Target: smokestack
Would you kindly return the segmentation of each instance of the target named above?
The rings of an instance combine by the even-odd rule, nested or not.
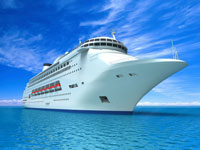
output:
[[[43,66],[43,71],[49,68],[52,64],[48,63],[44,63]]]

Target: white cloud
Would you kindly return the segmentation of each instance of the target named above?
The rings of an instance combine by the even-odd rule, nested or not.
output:
[[[16,0],[1,0],[0,3],[0,7],[1,5],[4,9],[11,8],[17,8]]]
[[[183,79],[176,77],[172,77],[170,78],[169,78],[164,81],[154,88],[152,90],[153,92],[158,93],[164,95],[169,98],[171,99],[182,100],[184,99],[185,93],[186,93],[184,89],[184,84],[182,84],[187,82],[183,80],[185,79]]]
[[[0,63],[11,67],[20,68],[36,73],[37,72],[41,72],[43,63],[48,62],[54,62],[52,61],[61,54],[57,51],[53,49],[51,50],[46,50],[47,52],[45,53],[44,49],[42,49],[39,45],[39,43],[43,38],[41,34],[35,35],[31,35],[25,32],[16,32],[14,33],[9,33],[5,34],[1,39],[0,37]]]
[[[124,10],[126,6],[130,1],[131,0],[110,0],[110,2],[107,2],[106,5],[102,6],[104,7],[98,11],[98,13],[101,12],[109,11],[107,16],[105,18],[93,21],[89,21],[83,22],[80,23],[80,26],[92,26],[105,25],[114,21],[118,20],[120,15],[119,14]]]
[[[200,92],[196,92],[192,93],[190,93],[187,95],[194,96],[200,96]]]
[[[0,100],[0,106],[21,106],[22,104],[22,100],[19,100],[13,99],[11,100]]]
[[[191,102],[140,102],[136,105],[139,106],[200,106],[200,101],[195,101]]]
[[[136,53],[136,57],[143,58],[159,58],[167,56],[170,56],[167,58],[173,58],[172,55],[172,50],[168,48],[169,49],[160,50],[162,51],[157,51],[146,53],[142,53],[137,55]]]

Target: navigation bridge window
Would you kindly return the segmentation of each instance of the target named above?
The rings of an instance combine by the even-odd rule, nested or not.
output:
[[[103,46],[107,47],[106,46],[116,49],[120,49],[121,51],[125,51],[127,54],[127,48],[119,41],[113,39],[109,39],[108,37],[108,39],[104,38],[95,38],[97,39],[92,39],[88,40],[83,43],[82,47],[95,46],[93,47],[98,46]]]

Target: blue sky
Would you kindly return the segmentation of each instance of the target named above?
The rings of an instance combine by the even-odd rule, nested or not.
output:
[[[128,53],[141,59],[148,58],[172,58],[171,41],[174,40],[174,47],[178,50],[179,58],[188,62],[189,66],[180,72],[169,78],[156,87],[147,95],[143,98],[141,102],[156,103],[200,103],[200,10],[200,2],[197,0],[176,1],[172,0],[165,1],[157,0],[136,0],[138,1],[126,0],[87,1],[81,0],[43,0],[39,1],[27,0],[0,0],[0,7],[0,79],[1,83],[0,90],[0,101],[21,100],[24,88],[29,79],[41,71],[43,63],[48,62],[52,63],[57,57],[70,50],[78,44],[79,40],[83,41],[96,36],[110,36],[112,30],[116,30],[116,38],[124,43],[128,48]]]

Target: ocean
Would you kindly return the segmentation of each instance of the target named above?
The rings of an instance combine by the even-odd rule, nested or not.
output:
[[[114,114],[80,113],[67,112],[59,111],[51,111],[43,110],[25,109],[22,107],[0,107],[0,150],[200,150],[200,107],[136,107],[135,111],[132,115]]]

